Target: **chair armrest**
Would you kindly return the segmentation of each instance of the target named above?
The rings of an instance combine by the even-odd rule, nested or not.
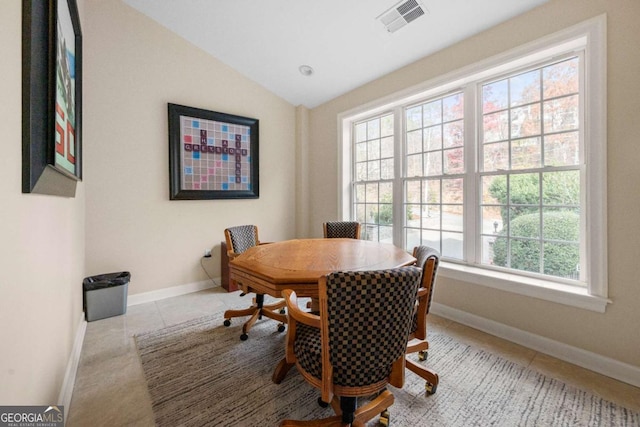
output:
[[[295,292],[289,289],[284,289],[282,293],[286,303],[287,307],[288,316],[295,321],[313,327],[320,329],[320,316],[306,312],[299,308],[297,300],[297,296]]]

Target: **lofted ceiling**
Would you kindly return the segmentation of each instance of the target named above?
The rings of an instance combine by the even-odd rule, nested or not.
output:
[[[385,0],[122,0],[126,3],[294,105],[302,105],[312,108],[384,75],[544,3],[549,0],[416,0],[426,13],[394,32],[389,32],[378,17],[407,1]],[[298,70],[303,64],[313,68],[313,73],[307,77]]]

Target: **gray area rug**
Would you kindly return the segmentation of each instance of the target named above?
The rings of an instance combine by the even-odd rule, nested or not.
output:
[[[276,323],[270,320],[258,322],[251,331],[249,341],[239,341],[241,319],[234,319],[232,327],[222,326],[222,313],[135,336],[136,342],[151,397],[157,426],[277,426],[282,419],[313,419],[333,415],[331,408],[321,409],[316,402],[319,392],[303,380],[294,366],[280,385],[272,384],[271,377],[273,370],[284,354],[284,333],[276,333]],[[436,426],[640,426],[639,414],[482,350],[462,343],[444,334],[432,333],[427,364],[441,376],[436,395],[425,396],[423,379],[407,371],[405,386],[401,389],[389,388],[395,396],[395,403],[390,409],[392,426],[399,427]],[[368,425],[378,425],[376,419]]]

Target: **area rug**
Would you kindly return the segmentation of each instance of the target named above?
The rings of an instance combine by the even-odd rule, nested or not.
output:
[[[217,314],[136,336],[136,343],[152,401],[157,426],[276,426],[284,419],[314,419],[333,415],[331,408],[320,408],[316,401],[319,393],[303,380],[294,367],[282,383],[278,385],[271,382],[272,371],[284,354],[284,333],[278,333],[274,321],[259,321],[251,331],[248,341],[240,341],[240,322],[237,318],[231,327],[222,326],[222,313]],[[405,386],[401,389],[389,387],[396,399],[391,409],[391,425],[398,427],[445,426],[537,426],[640,426],[640,414],[482,350],[460,342],[442,333],[432,333],[429,338],[431,348],[426,364],[440,374],[440,382],[436,393],[427,397],[424,392],[424,381],[407,370]],[[377,426],[377,419],[367,425]]]

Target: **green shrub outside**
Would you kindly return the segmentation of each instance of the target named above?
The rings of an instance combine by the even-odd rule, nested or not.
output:
[[[579,215],[572,211],[556,211],[543,213],[543,220],[544,246],[543,273],[560,277],[573,277],[579,262]],[[501,231],[493,244],[493,261],[495,265],[508,267],[525,271],[540,272],[540,264],[539,214],[525,214],[511,220],[511,236],[536,239],[530,240],[511,239],[511,265],[507,266],[508,252],[506,233],[506,229]],[[560,243],[550,242],[547,240],[557,240],[570,243]]]

